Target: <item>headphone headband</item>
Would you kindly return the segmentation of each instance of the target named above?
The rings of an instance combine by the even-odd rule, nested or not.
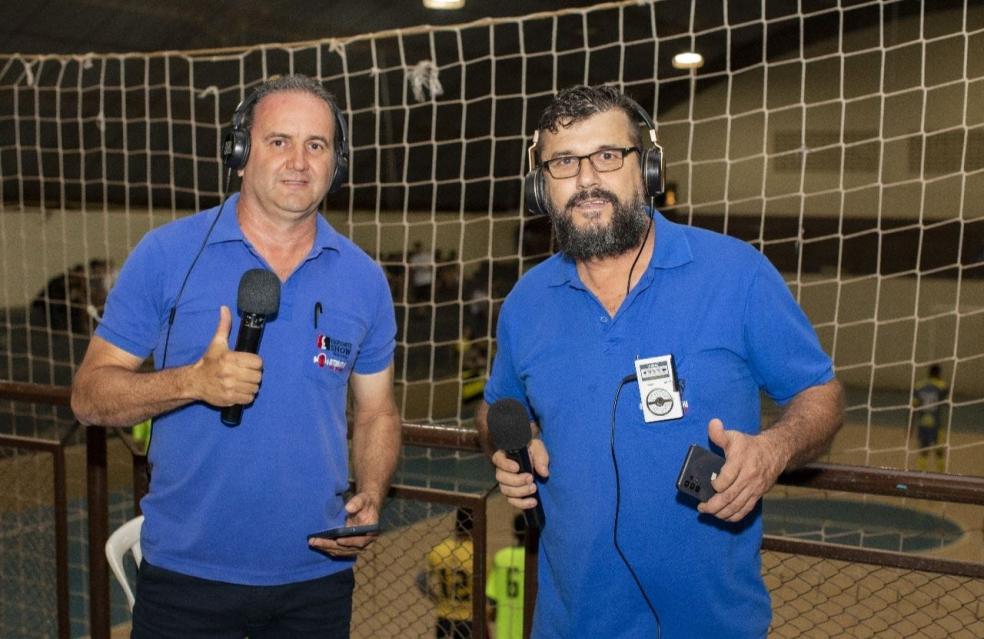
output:
[[[640,121],[647,128],[652,146],[661,148],[658,142],[656,132],[656,126],[648,112],[629,96],[625,95],[624,99],[633,109]]]
[[[647,112],[634,100],[623,94],[624,99],[636,116],[639,124],[644,125],[648,130],[651,146],[640,151],[640,162],[646,197],[654,198],[665,191],[664,173],[664,161],[663,150],[657,139],[655,124]],[[542,166],[537,162],[536,155],[540,130],[536,129],[532,141],[528,149],[528,162],[529,170],[524,181],[524,198],[528,212],[535,214],[547,214],[548,210],[545,178]]]
[[[235,110],[232,121],[232,127],[235,129],[243,130],[245,120],[247,113],[253,109],[259,98],[257,91],[251,91],[245,98],[240,101]]]

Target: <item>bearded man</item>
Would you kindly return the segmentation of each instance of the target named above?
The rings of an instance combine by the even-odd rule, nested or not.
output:
[[[766,637],[772,610],[760,569],[761,499],[784,470],[810,460],[822,451],[842,422],[842,390],[811,326],[775,268],[754,247],[733,238],[668,221],[644,201],[653,194],[651,150],[644,148],[639,123],[653,132],[652,122],[637,104],[612,87],[577,86],[560,92],[539,120],[533,184],[554,227],[559,252],[526,273],[504,301],[497,325],[498,350],[477,420],[486,436],[488,405],[508,397],[525,405],[535,436],[528,447],[534,473],[525,473],[500,450],[491,455],[500,489],[514,506],[525,509],[541,503],[545,522],[540,532],[538,590],[533,623],[533,637]],[[678,473],[691,443],[710,448],[726,460],[711,481],[711,496],[700,502],[677,491]],[[760,428],[760,388],[784,408],[780,418],[765,430]]]

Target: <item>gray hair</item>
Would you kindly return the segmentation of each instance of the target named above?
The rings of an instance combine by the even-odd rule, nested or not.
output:
[[[263,98],[271,94],[281,92],[301,92],[310,94],[324,101],[329,107],[333,118],[338,118],[339,110],[334,97],[319,81],[305,75],[295,74],[296,75],[276,76],[266,81],[254,90],[250,103],[242,116],[241,128],[249,132],[253,122],[256,107]]]

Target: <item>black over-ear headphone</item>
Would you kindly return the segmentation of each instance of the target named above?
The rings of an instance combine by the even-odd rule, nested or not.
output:
[[[224,138],[222,146],[222,158],[225,165],[228,169],[237,171],[245,167],[250,153],[250,132],[243,127],[246,116],[254,107],[258,99],[257,94],[254,90],[237,107],[233,116],[231,129]],[[347,176],[349,151],[347,136],[347,129],[345,121],[337,104],[332,103],[330,107],[335,121],[335,167],[328,193],[339,191]]]
[[[664,192],[664,161],[663,150],[657,141],[656,128],[648,113],[637,103],[628,96],[624,96],[625,101],[631,106],[640,124],[647,128],[651,146],[640,151],[640,161],[646,197],[653,198]],[[529,171],[525,178],[524,186],[526,210],[534,214],[547,214],[548,210],[545,179],[543,168],[536,160],[536,150],[540,131],[536,129],[531,146],[528,150]]]

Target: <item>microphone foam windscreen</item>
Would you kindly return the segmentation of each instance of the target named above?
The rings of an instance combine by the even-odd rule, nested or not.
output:
[[[528,445],[532,437],[529,417],[523,403],[511,398],[505,398],[495,401],[489,408],[487,419],[489,431],[494,445],[497,449],[509,451],[521,449]]]
[[[266,316],[275,314],[279,310],[281,283],[277,275],[270,270],[258,268],[246,271],[241,278],[238,290],[238,311],[244,314],[254,314]]]

